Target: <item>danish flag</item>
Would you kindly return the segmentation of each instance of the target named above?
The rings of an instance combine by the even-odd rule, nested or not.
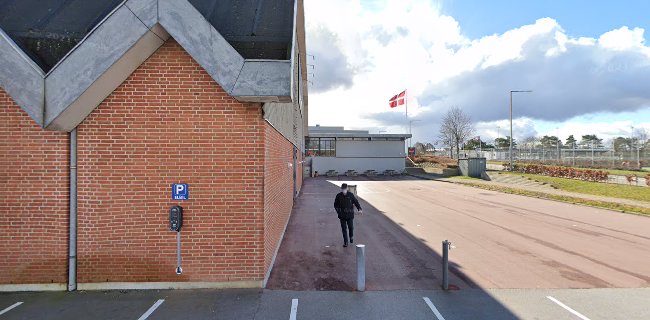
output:
[[[405,89],[404,91],[394,96],[389,100],[389,104],[391,108],[394,108],[401,105],[404,105],[406,102],[407,97],[406,96],[407,91]]]

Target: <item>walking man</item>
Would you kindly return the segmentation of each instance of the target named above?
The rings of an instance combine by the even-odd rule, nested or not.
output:
[[[348,192],[348,185],[344,182],[341,187],[342,191],[336,195],[334,205],[334,207],[340,220],[341,227],[344,241],[344,247],[348,247],[348,233],[350,243],[353,243],[353,234],[354,228],[353,224],[354,214],[354,205],[361,215],[362,210],[358,201],[352,192]]]

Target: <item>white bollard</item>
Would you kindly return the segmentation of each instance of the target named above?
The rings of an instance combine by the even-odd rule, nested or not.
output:
[[[365,245],[359,243],[356,247],[357,269],[357,291],[365,291]]]

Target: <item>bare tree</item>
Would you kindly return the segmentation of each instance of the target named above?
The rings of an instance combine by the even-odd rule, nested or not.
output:
[[[533,149],[537,144],[539,139],[537,137],[533,136],[528,136],[522,140],[523,144],[526,148]]]
[[[460,152],[460,145],[474,134],[474,125],[468,115],[463,112],[461,108],[454,106],[448,110],[443,119],[439,132],[439,140],[444,144],[449,145],[451,151],[455,147],[457,157]],[[450,155],[453,159],[453,150]]]

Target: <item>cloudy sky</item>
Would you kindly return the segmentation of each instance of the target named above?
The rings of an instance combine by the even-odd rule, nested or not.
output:
[[[389,109],[388,98],[408,88],[408,117],[419,121],[413,123],[414,140],[433,142],[437,135],[439,121],[449,107],[458,106],[471,116],[482,140],[492,140],[509,128],[509,90],[533,90],[533,93],[519,93],[514,95],[514,138],[519,139],[532,135],[559,135],[563,140],[569,135],[597,134],[601,138],[630,135],[632,126],[650,130],[650,48],[645,31],[649,27],[650,0],[624,1],[625,5],[612,1],[572,0],[570,5],[561,0],[531,1],[501,0],[484,1],[470,0],[327,0],[306,0],[307,41],[310,69],[310,125],[341,125],[347,128],[394,133],[407,131],[405,108]]]

